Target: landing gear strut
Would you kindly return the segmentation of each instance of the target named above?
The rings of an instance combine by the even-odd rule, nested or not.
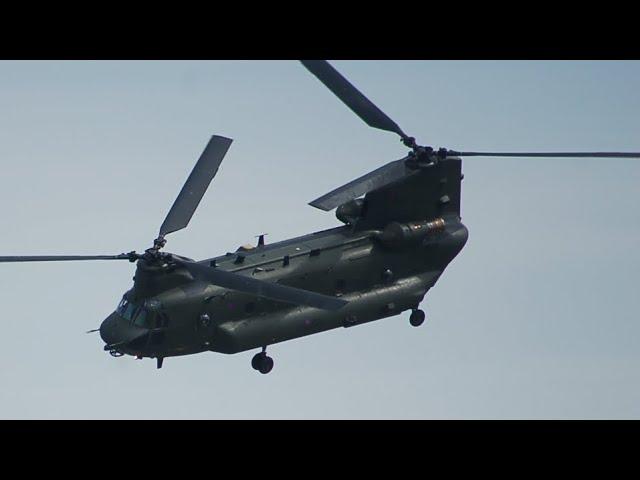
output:
[[[421,326],[425,319],[425,312],[419,309],[413,309],[409,320],[411,325],[415,327]]]
[[[252,368],[258,371],[263,374],[269,373],[272,369],[274,365],[273,359],[266,354],[266,347],[263,347],[261,352],[255,355],[252,359],[251,364]]]

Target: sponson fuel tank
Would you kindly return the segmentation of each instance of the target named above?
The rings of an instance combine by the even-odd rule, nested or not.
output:
[[[339,313],[325,311],[307,307],[295,307],[262,316],[246,319],[242,321],[229,321],[221,323],[212,337],[211,350],[223,353],[234,353],[280,342],[340,327],[349,327],[396,315],[401,312],[416,307],[422,300],[426,292],[439,278],[441,271],[428,271],[417,275],[398,280],[390,284],[380,285],[366,291],[353,292],[344,296],[349,302]]]

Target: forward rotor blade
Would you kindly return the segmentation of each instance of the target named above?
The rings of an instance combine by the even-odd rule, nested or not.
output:
[[[481,156],[504,157],[537,157],[560,158],[640,158],[640,152],[459,152],[450,150],[446,152],[448,156]]]
[[[185,228],[188,224],[210,183],[217,171],[233,140],[222,136],[213,135],[197,162],[161,226],[159,233],[160,237],[179,230]]]
[[[396,133],[403,139],[409,138],[396,123],[391,119],[366,97],[334,68],[327,61],[321,60],[301,60],[301,63],[368,125],[372,127]]]
[[[352,200],[381,187],[399,180],[409,174],[409,171],[405,165],[406,158],[391,162],[328,193],[309,203],[309,205],[325,211],[329,211],[346,202]]]
[[[178,263],[185,267],[193,276],[222,287],[278,301],[300,305],[304,305],[325,310],[338,310],[348,302],[338,298],[324,295],[275,283],[259,280],[242,275],[197,263],[178,260]]]
[[[95,260],[131,260],[131,254],[120,254],[118,255],[109,255],[87,256],[8,256],[0,256],[0,263],[32,262],[68,261]]]

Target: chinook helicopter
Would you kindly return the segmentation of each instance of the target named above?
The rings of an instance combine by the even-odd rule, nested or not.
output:
[[[230,354],[259,348],[250,365],[262,374],[270,373],[275,363],[265,350],[270,345],[340,327],[350,327],[410,311],[409,324],[418,327],[425,321],[425,314],[419,307],[425,295],[468,241],[468,232],[460,217],[462,171],[460,158],[475,156],[510,157],[571,157],[640,158],[640,153],[598,152],[478,152],[448,150],[419,145],[327,62],[314,60],[301,63],[369,126],[398,134],[409,153],[310,202],[311,206],[327,211],[336,209],[336,216],[344,225],[267,245],[262,234],[255,246],[244,246],[231,253],[199,261],[164,251],[166,236],[186,227],[231,145],[232,139],[213,135],[169,211],[152,246],[141,253],[132,252],[115,255],[76,256],[3,256],[0,262],[74,261],[85,260],[126,260],[136,264],[133,287],[125,293],[116,310],[103,321],[98,331],[105,344],[104,349],[116,358],[124,355],[156,359],[158,369],[162,367],[164,358],[211,351]]]

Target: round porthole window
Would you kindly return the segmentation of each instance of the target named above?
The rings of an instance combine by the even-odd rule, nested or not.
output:
[[[203,314],[199,317],[200,325],[203,327],[209,327],[211,324],[211,319],[207,313]]]

